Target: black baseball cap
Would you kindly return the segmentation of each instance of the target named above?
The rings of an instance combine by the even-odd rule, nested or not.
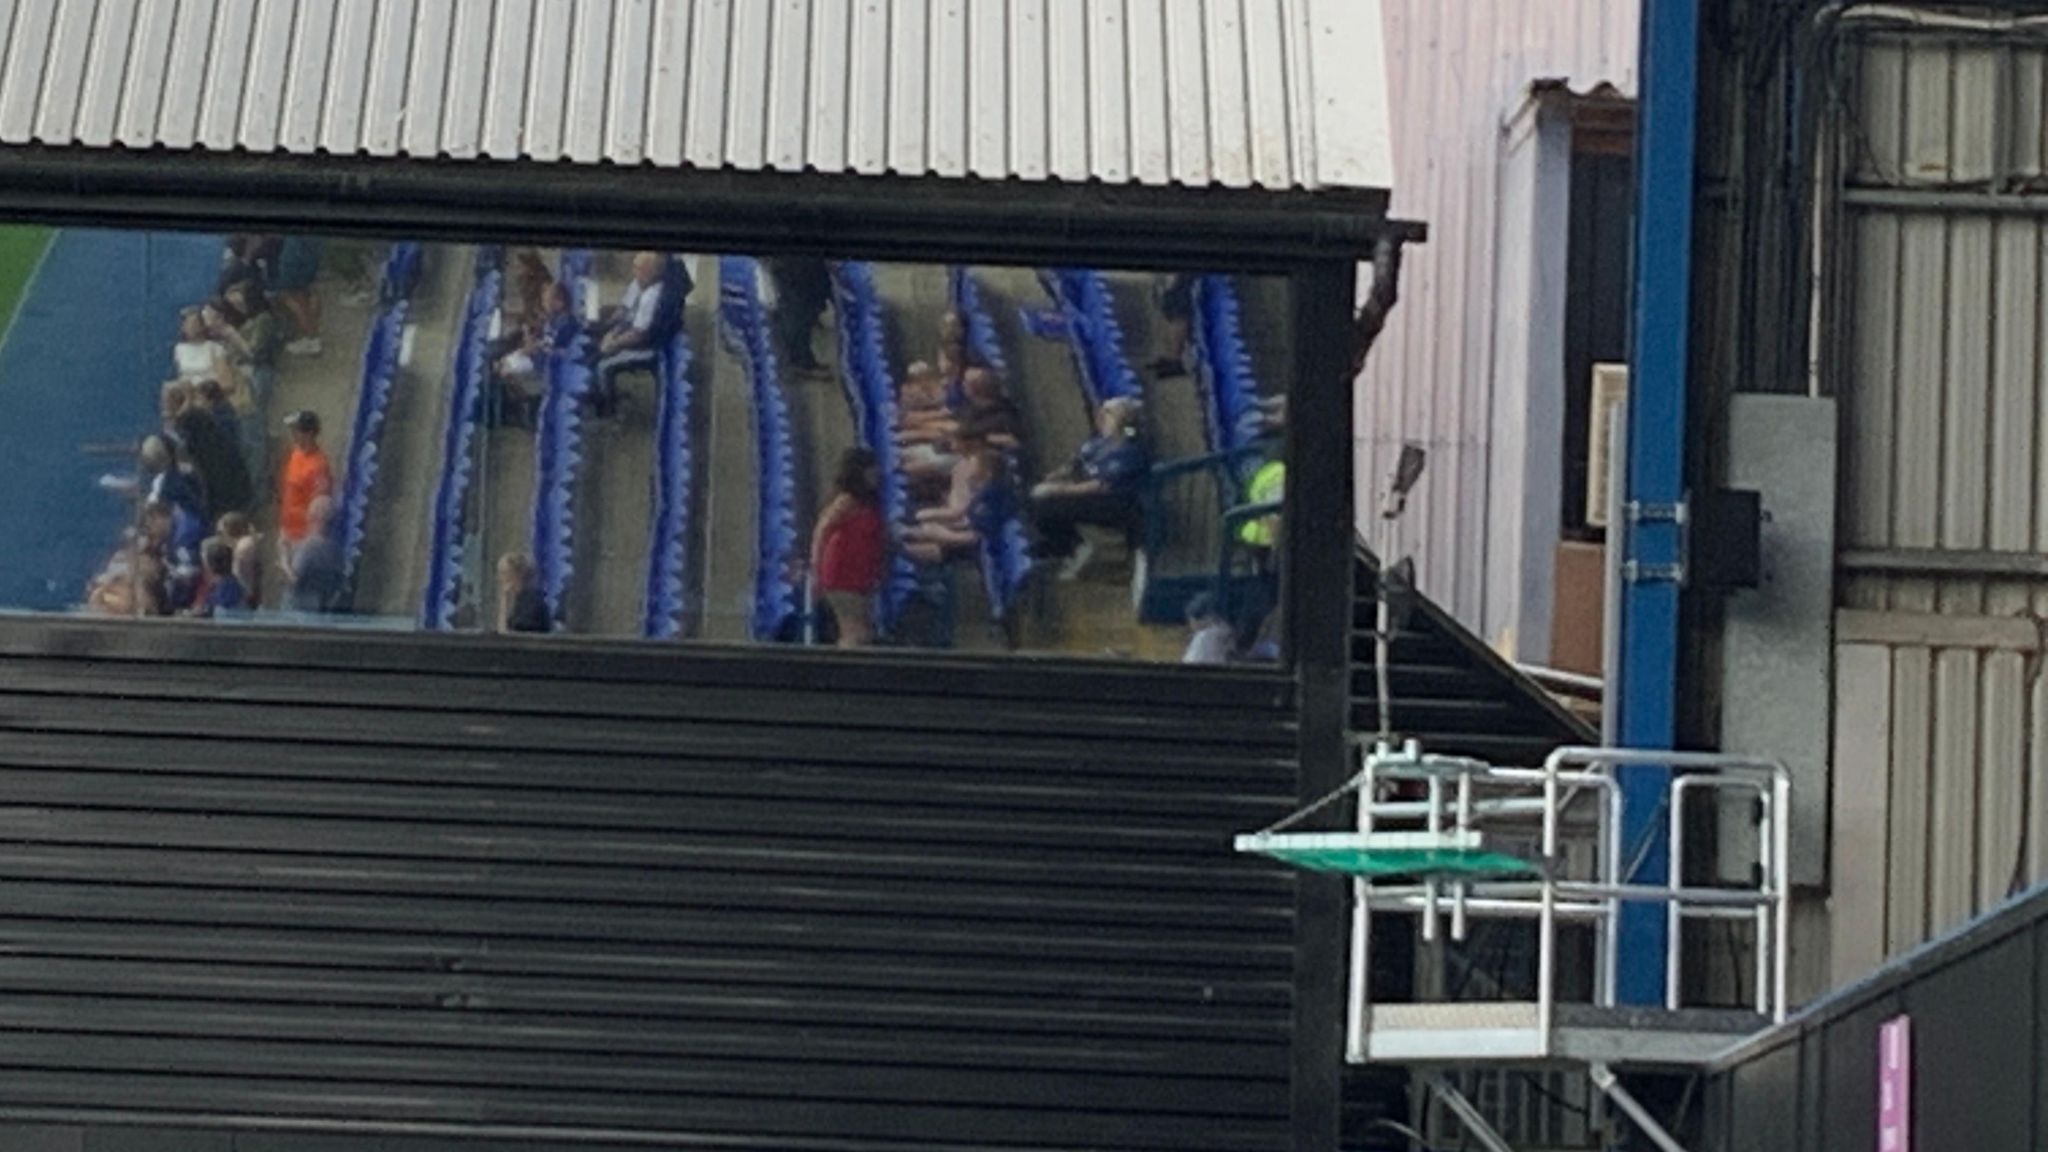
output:
[[[317,414],[309,410],[300,410],[292,413],[284,419],[285,427],[291,431],[318,434],[321,430],[321,423]]]

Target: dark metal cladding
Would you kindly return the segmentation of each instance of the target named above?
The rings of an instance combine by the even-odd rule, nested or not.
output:
[[[2038,1148],[2048,1136],[2048,1116],[2038,1106],[2048,1039],[2048,1000],[2038,994],[2048,980],[2048,892],[2036,890],[2000,911],[1894,961],[1862,982],[1837,991],[1778,1028],[1745,1045],[1708,1073],[1706,1099],[1714,1105],[1703,1146],[1711,1150],[1778,1148],[1847,1152],[1878,1147],[1878,1061],[1882,1025],[1902,1015],[1911,1019],[1911,1147],[1922,1152],[1959,1152],[1987,1148]]]
[[[1294,884],[1285,873],[1228,852],[1230,834],[1284,814],[1296,799],[1294,685],[1282,675],[1068,664],[812,655],[769,650],[456,642],[299,632],[133,628],[57,621],[10,624],[0,642],[0,1114],[176,1113],[334,1128],[623,1131],[675,1141],[884,1148],[926,1144],[1185,1149],[1277,1148],[1287,1145]]]

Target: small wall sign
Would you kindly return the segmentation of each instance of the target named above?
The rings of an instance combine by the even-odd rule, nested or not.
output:
[[[1878,1134],[1878,1152],[1910,1152],[1911,1134],[1911,1030],[1909,1017],[1902,1015],[1882,1024],[1879,1035]]]

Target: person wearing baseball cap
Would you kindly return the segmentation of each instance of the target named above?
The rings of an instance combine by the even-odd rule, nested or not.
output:
[[[309,410],[300,410],[289,415],[284,422],[293,445],[281,475],[278,500],[280,544],[287,558],[306,539],[313,526],[309,512],[315,500],[332,495],[334,484],[331,466],[319,442],[321,423],[317,414]]]

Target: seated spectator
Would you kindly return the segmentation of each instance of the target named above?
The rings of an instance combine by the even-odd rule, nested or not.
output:
[[[942,344],[939,351],[937,370],[940,375],[948,403],[958,402],[958,386],[966,371],[971,365],[964,343]]]
[[[1000,376],[991,369],[976,367],[967,369],[962,378],[962,402],[957,414],[959,434],[987,440],[1004,451],[1016,451],[1023,441],[1024,419],[1020,408],[1007,396]]]
[[[569,293],[563,285],[551,283],[542,290],[542,307],[513,333],[499,343],[507,349],[493,360],[493,374],[500,390],[500,409],[510,414],[509,422],[530,427],[536,422],[537,410],[543,391],[540,380],[553,353],[572,344],[580,324],[572,313]]]
[[[512,552],[500,556],[496,571],[498,590],[498,631],[502,633],[550,633],[553,629],[553,622],[540,584],[536,566],[532,558],[524,553]]]
[[[956,423],[955,415],[947,403],[944,377],[928,363],[920,361],[910,365],[899,388],[895,437],[900,444],[934,443],[949,437]]]
[[[608,415],[616,408],[618,375],[627,371],[652,368],[659,351],[657,344],[665,319],[663,310],[676,303],[668,301],[663,278],[667,263],[657,252],[643,251],[634,255],[632,280],[624,294],[620,306],[601,318],[593,351],[596,356],[595,406],[600,415]]]
[[[1024,417],[1018,406],[1007,397],[998,374],[986,368],[970,368],[965,373],[961,401],[949,424],[947,445],[913,445],[905,454],[901,467],[916,493],[923,494],[950,473],[957,451],[944,451],[960,438],[989,443],[1006,455],[1015,452],[1022,444]]]
[[[204,575],[203,589],[190,611],[192,615],[203,618],[212,618],[218,615],[239,613],[250,607],[246,589],[234,572],[235,547],[232,543],[220,536],[205,540],[201,548],[201,559]]]
[[[303,410],[286,417],[285,425],[292,440],[292,449],[281,474],[278,498],[278,518],[282,566],[289,572],[292,552],[317,533],[310,511],[314,502],[330,497],[335,489],[332,469],[320,444],[321,423],[316,413]]]
[[[904,534],[904,552],[919,564],[939,564],[980,544],[983,533],[998,517],[993,514],[993,501],[1003,499],[1007,481],[1007,467],[1000,451],[985,440],[962,435],[955,443],[959,455],[949,496],[942,505],[918,511],[915,522]]]
[[[1186,616],[1192,635],[1180,662],[1189,665],[1220,665],[1230,662],[1237,645],[1236,631],[1223,616],[1213,595],[1202,593],[1192,598],[1187,607]]]
[[[890,535],[881,504],[881,470],[873,452],[863,448],[852,448],[841,457],[833,497],[818,518],[810,546],[810,565],[817,587],[838,622],[838,647],[863,647],[874,641],[872,606],[886,575]]]
[[[1150,466],[1139,425],[1142,407],[1133,397],[1108,400],[1099,409],[1097,434],[1085,442],[1070,463],[1033,489],[1031,496],[1031,516],[1040,542],[1035,554],[1042,559],[1067,558],[1059,578],[1073,580],[1085,570],[1094,550],[1079,531],[1084,524],[1126,528],[1137,515],[1140,486]]]
[[[181,318],[179,342],[172,348],[177,379],[188,382],[210,379],[222,382],[224,387],[239,388],[239,376],[225,347],[210,332],[203,309],[188,309]]]
[[[311,500],[305,511],[306,534],[284,553],[283,572],[288,585],[287,607],[294,612],[322,614],[342,611],[345,597],[345,568],[341,547],[327,530],[334,510],[333,500],[322,494]]]
[[[214,411],[202,400],[200,390],[185,382],[175,381],[165,386],[165,410],[170,416],[173,429],[203,487],[210,520],[231,511],[248,511],[253,505],[253,484],[235,432],[223,426]]]
[[[323,354],[322,328],[323,322],[322,305],[315,283],[319,273],[322,253],[322,243],[318,238],[294,235],[282,238],[278,243],[276,264],[271,275],[270,286],[274,300],[291,320],[292,338],[284,349],[294,355],[315,356]]]
[[[247,606],[252,609],[260,608],[263,600],[263,565],[261,551],[262,535],[256,532],[248,515],[237,512],[221,517],[216,526],[217,535],[229,544],[233,553],[233,573],[243,589]]]

